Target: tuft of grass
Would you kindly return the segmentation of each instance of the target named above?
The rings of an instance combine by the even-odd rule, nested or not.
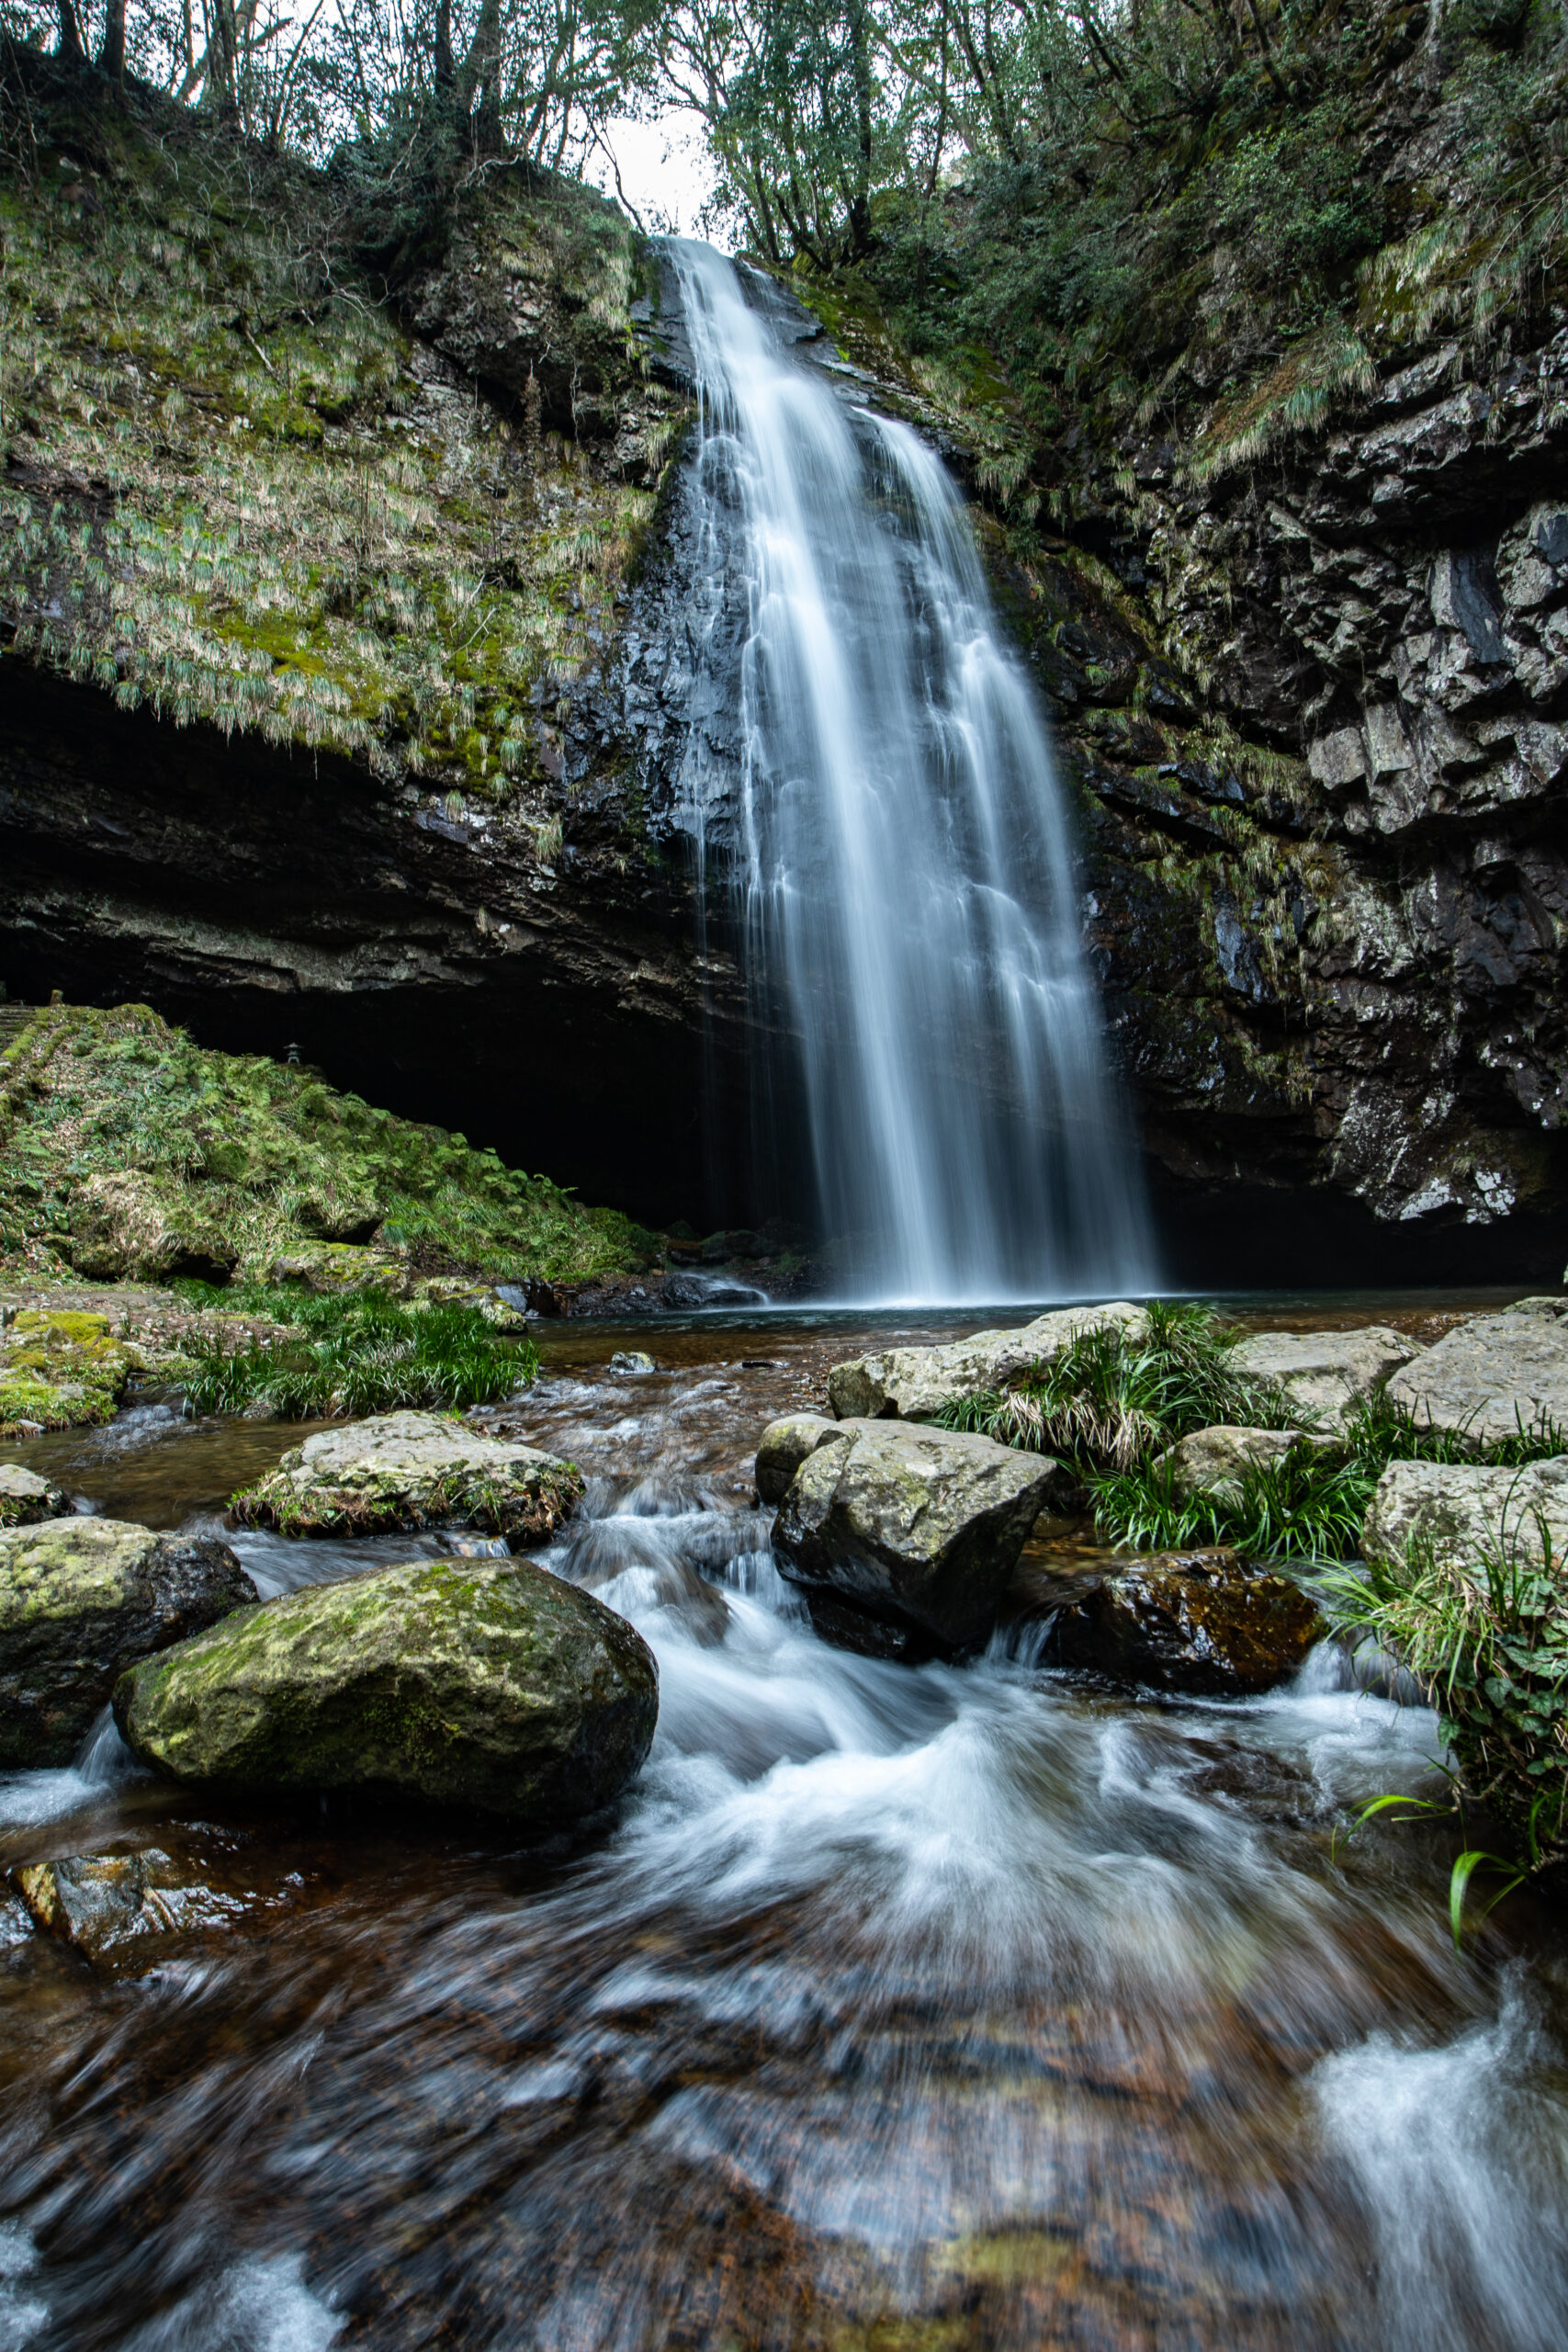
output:
[[[1568,1579],[1543,1518],[1536,1515],[1533,1545],[1521,1526],[1463,1562],[1439,1556],[1429,1542],[1416,1542],[1398,1562],[1378,1561],[1324,1577],[1321,1588],[1327,1614],[1338,1633],[1371,1637],[1400,1658],[1420,1682],[1440,1718],[1441,1736],[1455,1762],[1460,1787],[1497,1824],[1511,1853],[1500,1858],[1471,1847],[1468,1836],[1461,1865],[1500,1864],[1517,1879],[1568,1862]],[[1456,1883],[1453,1905],[1456,1939],[1469,1870]]]
[[[295,1299],[277,1308],[298,1328],[299,1337],[270,1348],[253,1343],[226,1350],[220,1339],[198,1343],[191,1351],[182,1385],[188,1413],[230,1414],[258,1408],[284,1419],[353,1418],[410,1407],[465,1408],[506,1397],[536,1378],[539,1362],[531,1342],[502,1338],[476,1309],[454,1306],[411,1309],[370,1292],[349,1298]]]
[[[1134,1340],[1117,1326],[1088,1330],[1047,1363],[1032,1367],[1008,1389],[948,1400],[936,1417],[940,1427],[984,1433],[1005,1444],[1056,1454],[1085,1477],[1107,1472],[1127,1474],[1186,1433],[1222,1422],[1277,1428],[1299,1422],[1273,1388],[1241,1371],[1233,1355],[1242,1332],[1227,1329],[1208,1310],[1186,1303],[1155,1302],[1149,1306],[1147,1335]]]
[[[1356,1557],[1367,1508],[1382,1472],[1395,1460],[1423,1460],[1515,1467],[1568,1451],[1568,1437],[1550,1419],[1483,1449],[1459,1432],[1427,1428],[1380,1394],[1359,1406],[1337,1441],[1300,1445],[1277,1464],[1248,1464],[1235,1481],[1207,1491],[1186,1493],[1178,1486],[1171,1464],[1148,1454],[1130,1466],[1088,1476],[1098,1531],[1106,1540],[1143,1549],[1224,1544],[1254,1556],[1337,1562]]]

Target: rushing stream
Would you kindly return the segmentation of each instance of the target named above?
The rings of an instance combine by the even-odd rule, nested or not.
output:
[[[1349,1806],[1430,1779],[1433,1719],[1348,1689],[1336,1654],[1317,1652],[1294,1686],[1249,1704],[1134,1701],[1043,1667],[1029,1581],[1054,1563],[1032,1546],[1017,1617],[980,1659],[910,1669],[824,1646],[778,1580],[750,1487],[750,1451],[771,1414],[818,1396],[823,1367],[856,1342],[819,1317],[637,1333],[662,1367],[637,1378],[609,1368],[615,1331],[557,1333],[530,1425],[589,1475],[589,1508],[546,1558],[633,1618],[658,1653],[662,1704],[653,1757],[614,1817],[544,1850],[417,1814],[248,1813],[186,1798],[134,1771],[107,1729],[73,1770],[0,1780],[0,1861],[155,1843],[205,1892],[185,1931],[96,1969],[0,1913],[0,2346],[304,2352],[321,2346],[802,2347],[908,2352],[990,2346],[1545,2352],[1568,2335],[1568,2114],[1562,1939],[1518,1907],[1463,1961],[1447,1937],[1441,1835],[1374,1826],[1334,1850]],[[28,1449],[98,1506],[188,1524],[299,1434],[257,1424],[183,1428],[153,1415]],[[265,1591],[410,1552],[410,1543],[310,1544],[253,1532],[234,1539]]]
[[[820,1229],[839,1238],[844,1297],[962,1301],[1079,1295],[1150,1287],[1151,1264],[1134,1152],[1123,1130],[1102,1053],[1098,1006],[1083,953],[1069,840],[1043,725],[1022,668],[998,631],[965,516],[942,464],[912,429],[841,398],[829,375],[792,356],[765,310],[766,280],[745,292],[738,267],[704,243],[671,243],[702,401],[696,474],[702,505],[705,662],[722,676],[694,681],[693,708],[708,710],[738,674],[737,752],[694,724],[681,810],[706,868],[711,827],[722,820],[720,874],[757,1007],[756,1037],[779,1041],[772,1061],[758,1048],[755,1156],[763,1167],[790,1148],[798,1104]]]

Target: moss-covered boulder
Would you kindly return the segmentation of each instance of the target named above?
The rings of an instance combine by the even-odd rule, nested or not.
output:
[[[1064,1663],[1098,1671],[1116,1680],[1198,1695],[1243,1696],[1269,1689],[1298,1668],[1326,1628],[1317,1607],[1290,1577],[1253,1566],[1229,1550],[1153,1555],[1102,1582],[1058,1615],[1055,1632],[1055,1651]]]
[[[14,1463],[0,1464],[0,1531],[34,1524],[71,1513],[73,1508],[67,1494],[41,1475]]]
[[[269,1526],[301,1534],[409,1531],[457,1521],[526,1542],[544,1541],[569,1514],[584,1489],[575,1465],[517,1440],[489,1436],[453,1417],[403,1410],[321,1432],[284,1455],[276,1471],[234,1498],[234,1515],[241,1523]]]
[[[129,1664],[191,1635],[256,1596],[255,1588],[230,1547],[215,1540],[161,1535],[135,1523],[73,1516],[0,1533],[0,1767],[32,1767],[67,1763]]]
[[[636,1629],[592,1597],[528,1561],[420,1561],[296,1592],[242,1612],[125,1675],[113,1695],[116,1722],[141,1760],[189,1785],[237,1792],[392,1791],[549,1827],[607,1803],[640,1768],[653,1738],[658,1709],[657,1665]]]
[[[981,1436],[862,1419],[842,1423],[801,1459],[777,1516],[773,1538],[784,1577],[804,1589],[818,1629],[829,1638],[893,1656],[960,1650],[987,1635],[1024,1543],[1060,1475],[1054,1459],[1005,1447]]]
[[[111,1333],[107,1317],[63,1308],[20,1308],[0,1332],[0,1436],[26,1430],[100,1423],[111,1418],[134,1365],[130,1351]]]
[[[222,1283],[239,1261],[238,1248],[211,1204],[199,1202],[173,1174],[154,1175],[136,1170],[89,1174],[82,1182],[72,1203],[68,1251],[77,1272],[102,1281],[194,1279]]]

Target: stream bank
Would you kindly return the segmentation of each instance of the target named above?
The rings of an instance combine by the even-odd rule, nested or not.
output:
[[[537,1558],[571,1575],[575,1545],[659,1657],[660,1727],[644,1778],[591,1832],[541,1849],[435,1815],[218,1807],[134,1772],[106,1736],[69,1769],[0,1782],[0,1860],[132,1850],[185,1896],[182,1925],[88,1963],[6,1907],[0,2017],[9,2328],[33,2346],[504,2343],[954,2346],[1190,2343],[1536,2352],[1568,2319],[1563,2176],[1564,1947],[1551,1917],[1517,1897],[1462,1962],[1447,1935],[1443,1836],[1378,1826],[1335,1844],[1350,1809],[1389,1787],[1432,1787],[1433,1718],[1346,1688],[1332,1652],[1261,1700],[1130,1699],[1042,1665],[1026,1621],[965,1665],[898,1666],[828,1648],[780,1582],[752,1504],[751,1452],[766,1421],[821,1403],[829,1366],[868,1347],[957,1338],[976,1318],[791,1313],[542,1329],[528,1434],[585,1473],[585,1517]],[[184,1424],[155,1408],[10,1449],[99,1508],[169,1527],[202,1523],[302,1434],[297,1423]],[[242,1529],[229,1535],[263,1593],[440,1548],[440,1536],[306,1543]],[[1324,1322],[1399,1323],[1422,1340],[1501,1296],[1316,1301]],[[717,1643],[678,1589],[694,1573],[726,1612]],[[1249,1301],[1259,1325],[1302,1329],[1303,1300]],[[612,1365],[636,1348],[654,1354],[653,1374]]]

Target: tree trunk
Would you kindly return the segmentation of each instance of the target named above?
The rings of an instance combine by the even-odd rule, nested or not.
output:
[[[237,33],[233,0],[208,0],[210,10],[209,52],[209,85],[220,119],[231,122],[238,116],[237,67]]]
[[[475,120],[475,141],[478,153],[492,157],[502,152],[500,87],[501,60],[501,32],[500,0],[483,0],[476,40],[476,62],[478,73],[478,104]]]
[[[80,61],[85,57],[79,25],[73,0],[57,0],[59,29],[58,57]]]
[[[123,83],[126,61],[126,0],[107,0],[103,40],[98,62],[100,71],[116,83]]]
[[[437,0],[434,36],[434,85],[438,113],[451,107],[456,79],[456,73],[451,37],[451,0]]]

